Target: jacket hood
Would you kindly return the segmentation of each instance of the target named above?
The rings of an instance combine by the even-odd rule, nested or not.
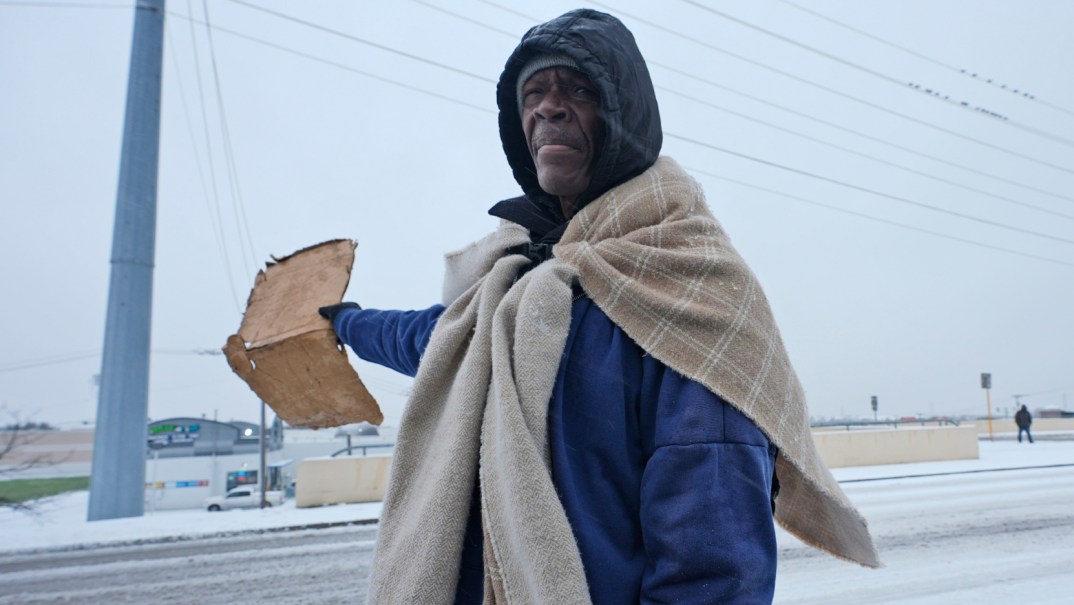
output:
[[[642,173],[656,161],[662,144],[662,131],[655,91],[644,60],[631,32],[614,16],[588,9],[577,9],[532,28],[524,36],[507,61],[497,87],[500,135],[505,153],[515,178],[530,201],[550,207],[556,216],[560,215],[558,199],[541,190],[521,124],[516,89],[519,73],[528,60],[538,54],[561,54],[572,58],[593,83],[600,95],[604,135],[602,144],[596,153],[589,186],[579,198],[573,210],[575,212],[606,191]]]

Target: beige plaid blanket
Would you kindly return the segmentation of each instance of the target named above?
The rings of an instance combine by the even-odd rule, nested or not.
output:
[[[781,486],[775,518],[805,542],[839,557],[872,567],[880,564],[864,519],[852,506],[818,456],[810,433],[805,402],[762,290],[706,206],[700,187],[671,160],[662,157],[650,170],[591,202],[572,220],[552,259],[513,282],[519,268],[527,262],[522,256],[501,256],[505,248],[529,240],[524,229],[505,223],[496,233],[448,258],[449,272],[462,277],[445,283],[445,296],[454,299],[439,321],[426,350],[400,430],[382,516],[369,593],[369,603],[452,603],[473,481],[480,481],[485,540],[486,603],[590,603],[578,548],[550,477],[545,415],[570,322],[571,285],[575,280],[604,312],[647,352],[678,372],[701,383],[752,418],[780,449],[777,468]]]

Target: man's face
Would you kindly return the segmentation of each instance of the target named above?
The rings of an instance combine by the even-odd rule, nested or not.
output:
[[[600,116],[600,98],[589,79],[584,74],[565,67],[553,67],[536,72],[522,87],[522,126],[537,172],[538,181],[543,190],[560,198],[566,208],[589,186],[591,169],[602,135],[602,122]]]

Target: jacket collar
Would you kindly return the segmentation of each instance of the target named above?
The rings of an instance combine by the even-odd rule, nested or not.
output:
[[[531,242],[536,243],[554,244],[559,240],[566,228],[567,222],[561,214],[549,204],[538,203],[525,196],[520,196],[500,201],[489,209],[488,213],[493,216],[511,221],[524,227],[530,232]]]

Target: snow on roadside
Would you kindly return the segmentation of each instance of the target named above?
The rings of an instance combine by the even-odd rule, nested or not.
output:
[[[66,493],[40,502],[35,513],[0,509],[0,535],[5,537],[0,543],[0,553],[6,552],[85,548],[105,545],[192,538],[295,527],[321,526],[377,520],[383,505],[379,502],[336,505],[297,509],[291,499],[282,506],[265,509],[235,510],[211,513],[203,509],[160,511],[138,517],[90,522],[86,520],[88,491]]]
[[[240,510],[212,513],[202,510],[160,511],[140,517],[92,522],[86,522],[88,491],[65,494],[40,502],[35,515],[0,508],[0,553],[7,552],[83,548],[104,545],[163,540],[174,540],[294,527],[329,525],[376,520],[380,514],[382,503],[351,504],[299,509],[290,501],[279,507],[260,510]],[[1060,464],[1074,464],[1074,440],[1039,440],[1032,445],[1003,440],[980,442],[980,459],[832,469],[833,475],[841,481],[884,478]]]

